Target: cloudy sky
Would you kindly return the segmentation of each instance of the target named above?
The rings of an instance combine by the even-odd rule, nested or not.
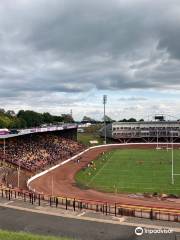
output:
[[[146,118],[154,114],[163,113],[180,118],[180,0],[174,0],[70,0],[0,0],[0,108],[17,110],[22,109],[31,109],[42,112],[48,111],[54,114],[68,113],[73,109],[73,115],[78,121],[85,115],[98,119],[102,118],[102,94],[108,94],[107,114],[116,120],[126,117]]]

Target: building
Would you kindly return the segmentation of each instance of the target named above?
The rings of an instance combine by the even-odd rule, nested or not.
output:
[[[172,140],[175,142],[179,142],[180,140],[180,122],[178,121],[145,121],[140,122],[114,122],[106,126],[107,136],[107,137],[112,139],[117,140],[120,142],[155,142],[159,141],[164,142],[171,142]],[[104,134],[104,129],[105,128],[101,129],[100,134],[103,138]]]

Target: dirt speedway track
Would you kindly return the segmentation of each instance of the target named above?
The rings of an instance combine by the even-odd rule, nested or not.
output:
[[[80,189],[76,185],[74,177],[77,172],[78,171],[85,166],[87,166],[87,163],[95,159],[102,152],[117,148],[119,149],[122,148],[155,148],[157,144],[149,144],[151,145],[145,144],[128,144],[126,145],[112,146],[108,146],[91,149],[83,154],[80,163],[78,163],[75,161],[71,161],[51,171],[46,174],[41,176],[30,182],[29,187],[39,193],[47,194],[48,195],[61,196],[79,199],[99,201],[110,203],[115,203],[137,205],[152,207],[180,209],[180,201],[178,200],[173,202],[166,200],[162,200],[155,198],[142,198],[144,197],[135,198],[131,197],[127,194],[121,194],[105,193],[90,189]],[[180,145],[176,145],[176,147],[180,148]],[[53,184],[53,189],[51,188]]]

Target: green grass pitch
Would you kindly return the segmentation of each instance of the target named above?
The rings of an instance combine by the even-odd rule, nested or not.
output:
[[[94,162],[93,160],[94,165],[86,168],[77,173],[76,177],[76,181],[78,185],[82,187],[86,187],[96,189],[101,191],[119,193],[117,192],[136,193],[162,193],[175,194],[180,195],[180,175],[174,176],[175,182],[174,186],[171,183],[171,158],[172,150],[141,149],[119,149],[111,151],[100,156]],[[174,173],[180,174],[180,150],[176,149],[174,152]]]

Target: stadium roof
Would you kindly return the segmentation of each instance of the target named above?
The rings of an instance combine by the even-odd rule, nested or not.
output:
[[[23,129],[17,130],[20,132],[15,134],[9,134],[11,133],[0,135],[0,139],[4,139],[20,136],[36,133],[47,132],[60,131],[64,130],[69,129],[77,128],[77,125],[75,124],[64,124],[60,126],[55,126],[45,127],[37,128]]]
[[[121,121],[122,122],[116,121],[118,122],[113,122],[113,124],[180,124],[180,121],[141,121],[131,122],[127,122],[123,121],[125,122]]]

